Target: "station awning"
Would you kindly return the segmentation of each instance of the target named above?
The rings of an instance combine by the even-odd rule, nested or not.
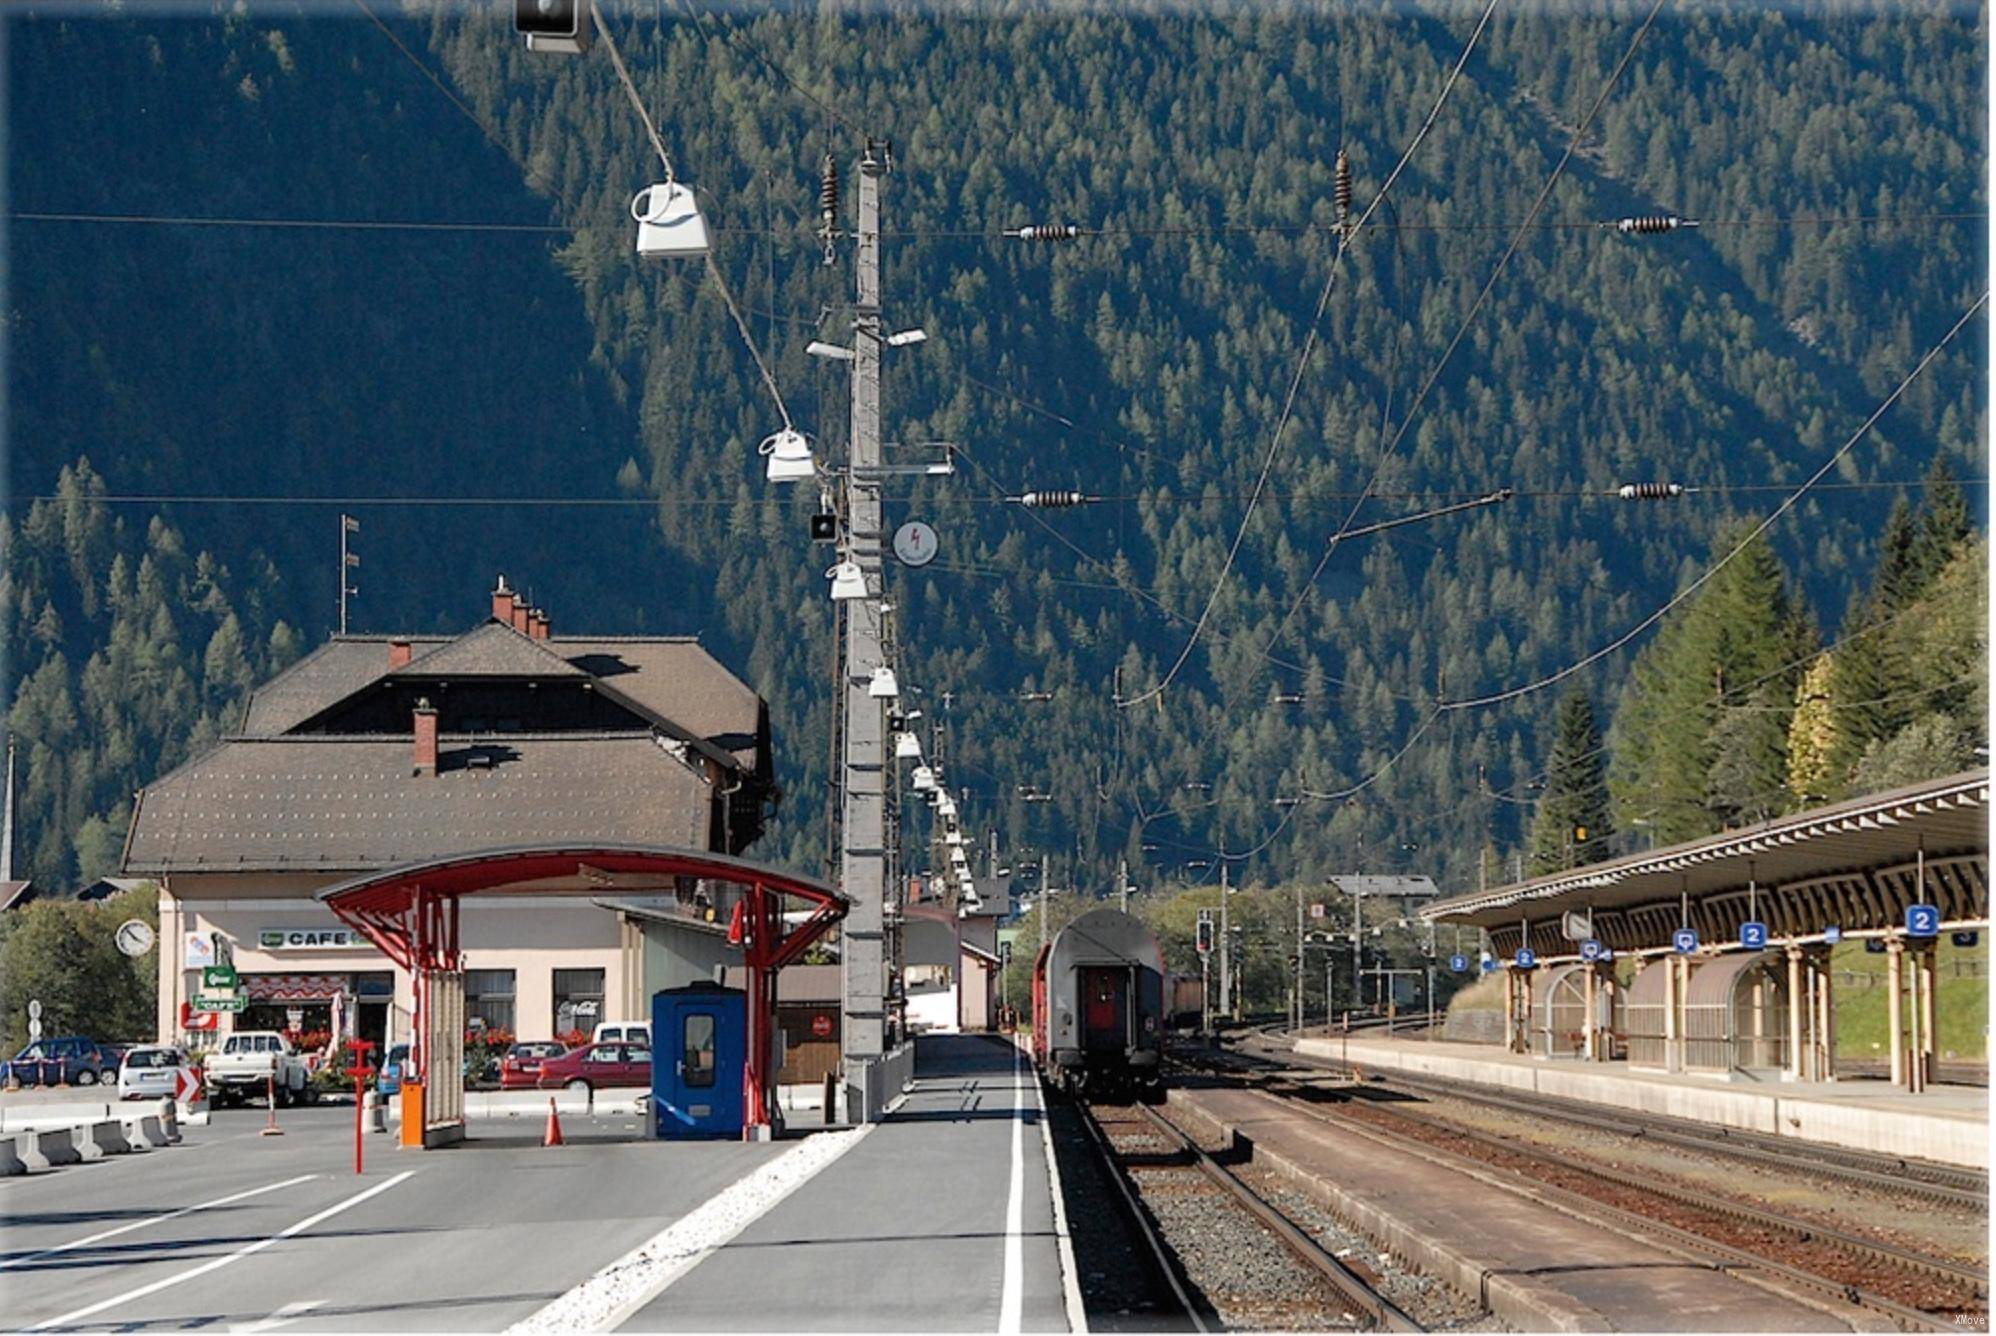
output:
[[[1534,946],[1551,952],[1563,945],[1557,922],[1566,911],[1594,910],[1599,939],[1611,940],[1601,921],[1621,929],[1616,949],[1642,949],[1669,941],[1667,926],[1658,937],[1658,924],[1676,922],[1687,901],[1714,923],[1700,937],[1718,941],[1727,925],[1748,917],[1748,886],[1754,886],[1753,909],[1774,933],[1816,931],[1832,921],[1848,932],[1884,931],[1898,926],[1898,911],[1907,897],[1902,870],[1923,862],[1958,910],[1968,904],[1973,917],[1987,918],[1986,862],[1989,844],[1989,773],[1987,768],[1867,796],[1599,864],[1433,902],[1419,912],[1427,920],[1489,929],[1500,950],[1513,949],[1530,923]],[[1784,912],[1796,922],[1776,926]],[[1728,912],[1712,916],[1719,901]]]

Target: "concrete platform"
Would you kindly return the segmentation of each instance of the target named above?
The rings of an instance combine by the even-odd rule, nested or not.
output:
[[[1423,1040],[1336,1036],[1296,1040],[1298,1054],[1353,1061],[1364,1069],[1418,1073],[1788,1137],[1804,1141],[1985,1169],[1989,1163],[1988,1090],[1945,1086],[1914,1096],[1878,1082],[1745,1084],[1695,1076],[1631,1072],[1622,1064],[1531,1058],[1476,1045]]]
[[[1068,1331],[1069,1325],[1036,1080],[1029,1066],[1010,1045],[978,1036],[937,1036],[917,1040],[916,1085],[896,1110],[850,1150],[689,1271],[622,1325],[625,1331]]]
[[[1288,1114],[1265,1096],[1246,1090],[1177,1090],[1169,1097],[1175,1116],[1191,1116],[1252,1142],[1254,1163],[1282,1174],[1417,1267],[1478,1298],[1511,1328],[1524,1331],[1824,1331],[1851,1329],[1851,1324],[1828,1311],[1664,1251],[1655,1245],[1593,1225],[1549,1204],[1339,1128]]]

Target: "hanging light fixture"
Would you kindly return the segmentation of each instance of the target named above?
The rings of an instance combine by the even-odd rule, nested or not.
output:
[[[942,792],[936,804],[938,812],[947,817],[953,818],[957,812],[957,807],[954,799],[945,792]]]
[[[911,782],[913,788],[918,791],[930,791],[936,789],[936,782],[933,771],[926,765],[919,765],[912,771]]]
[[[899,691],[897,679],[891,667],[880,665],[872,670],[868,690],[869,696],[876,699],[893,699],[898,697]]]
[[[831,596],[834,601],[847,601],[865,598],[867,591],[864,576],[858,564],[850,560],[842,560],[828,570],[827,575],[831,582]]]
[[[787,483],[809,479],[815,476],[817,467],[807,438],[801,433],[788,427],[764,439],[759,446],[759,453],[767,457],[766,478],[770,483]]]
[[[964,845],[965,841],[960,831],[955,829],[950,829],[945,834],[944,839],[946,844],[953,848],[959,848]]]
[[[921,760],[922,754],[918,736],[910,730],[895,734],[895,755],[897,759],[908,759]]]

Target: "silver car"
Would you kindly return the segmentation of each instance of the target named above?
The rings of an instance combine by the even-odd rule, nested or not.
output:
[[[117,1079],[118,1097],[122,1099],[171,1097],[175,1092],[179,1072],[189,1064],[186,1051],[171,1045],[147,1045],[133,1048],[125,1056],[120,1066]]]

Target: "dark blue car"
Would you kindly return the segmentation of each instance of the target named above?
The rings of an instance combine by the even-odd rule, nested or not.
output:
[[[403,1043],[391,1047],[379,1070],[376,1083],[377,1092],[384,1098],[398,1093],[401,1087],[402,1069],[408,1062],[410,1045]]]
[[[65,1082],[71,1085],[88,1086],[116,1080],[117,1058],[95,1042],[80,1035],[33,1041],[12,1059],[1,1065],[0,1080],[25,1086],[56,1085]]]

